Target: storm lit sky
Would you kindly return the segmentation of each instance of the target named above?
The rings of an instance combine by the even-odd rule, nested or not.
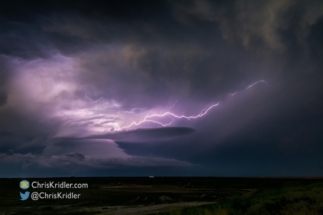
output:
[[[323,176],[323,0],[259,0],[209,1],[205,0],[185,1],[121,1],[1,1],[0,6],[0,177],[100,176]]]

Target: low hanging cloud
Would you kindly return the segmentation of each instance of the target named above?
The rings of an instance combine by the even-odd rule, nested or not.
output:
[[[167,140],[182,136],[188,135],[194,133],[195,130],[193,128],[183,127],[165,127],[163,128],[138,129],[137,129],[130,131],[126,131],[113,133],[109,133],[89,136],[84,136],[79,138],[75,137],[58,137],[55,139],[70,140],[76,140],[81,139],[85,140],[98,139],[112,139],[115,141],[122,141],[145,142],[151,142],[156,141]]]
[[[188,162],[176,160],[177,159],[170,159],[159,157],[128,156],[124,157],[111,157],[103,158],[91,157],[83,154],[71,152],[72,153],[61,155],[55,155],[48,157],[36,155],[30,153],[26,154],[15,154],[9,155],[2,153],[0,155],[0,164],[5,165],[11,164],[15,164],[22,165],[22,167],[27,168],[33,165],[52,168],[57,167],[83,166],[91,167],[96,168],[105,168],[132,167],[190,167],[195,166]]]
[[[0,165],[15,165],[23,169],[38,168],[44,168],[51,169],[60,168],[61,174],[74,168],[83,167],[98,169],[138,168],[146,168],[150,167],[161,168],[169,167],[174,168],[193,168],[195,165],[189,162],[171,158],[152,156],[143,156],[129,155],[112,140],[95,139],[87,140],[72,140],[62,139],[59,140],[48,142],[44,149],[39,153],[8,153],[10,154],[2,153],[0,155]]]

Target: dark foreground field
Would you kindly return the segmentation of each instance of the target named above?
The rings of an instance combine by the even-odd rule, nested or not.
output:
[[[80,199],[41,199],[35,202],[29,198],[25,201],[20,200],[20,192],[25,192],[19,186],[20,179],[1,179],[0,214],[78,214],[108,214],[112,215],[149,214],[172,214],[181,215],[199,214],[203,215],[218,214],[315,214],[323,214],[323,179],[314,178],[217,178],[213,177],[201,178],[175,178],[169,177],[161,178],[118,178],[112,177],[110,178],[63,178],[27,179],[30,183],[34,181],[47,182],[88,183],[89,189],[37,189],[29,188],[28,192],[67,193],[72,192],[80,195]]]

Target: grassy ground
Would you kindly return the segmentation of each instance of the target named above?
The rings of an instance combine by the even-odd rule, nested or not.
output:
[[[323,214],[323,179],[253,178],[186,178],[156,178],[152,179],[146,178],[65,178],[43,179],[27,179],[31,181],[49,181],[73,183],[88,183],[89,189],[60,189],[27,189],[31,192],[72,192],[81,194],[80,199],[66,200],[61,199],[32,201],[31,199],[20,201],[19,192],[23,191],[19,187],[20,179],[0,179],[0,215],[19,214],[107,214],[112,215],[135,214],[147,214],[149,210],[156,213],[163,211],[169,211],[158,214],[171,215],[181,215],[238,214],[297,214]],[[186,206],[200,205],[209,203],[203,206],[182,208]]]
[[[154,213],[160,215],[232,215],[273,215],[271,214],[280,215],[319,215],[323,214],[323,183],[316,183],[311,185],[283,188],[263,191],[256,193],[251,196],[244,196],[236,197],[210,205],[190,208],[184,208],[184,209],[161,213]]]

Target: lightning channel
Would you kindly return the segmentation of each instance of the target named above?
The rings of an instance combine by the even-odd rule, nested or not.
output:
[[[179,115],[175,113],[170,111],[175,105],[177,101],[169,108],[168,107],[168,111],[161,113],[156,113],[145,115],[141,120],[137,121],[133,121],[128,124],[129,125],[122,126],[116,125],[118,126],[114,129],[117,131],[128,129],[132,127],[136,127],[141,125],[145,123],[153,123],[158,125],[164,127],[171,125],[175,120],[176,119],[184,119],[189,120],[196,119],[200,118],[204,116],[214,108],[218,106],[220,103],[218,102],[211,105],[206,108],[202,109],[199,114],[193,115],[185,115],[183,114]],[[260,83],[264,83],[268,86],[267,82],[264,80],[260,80],[258,81],[253,83],[248,86],[243,90],[228,94],[231,96],[234,96],[243,91],[251,88]],[[169,117],[169,122],[165,123],[157,119],[162,119],[165,117]],[[137,115],[139,114],[132,110],[131,111],[127,111],[127,113],[131,113]]]

